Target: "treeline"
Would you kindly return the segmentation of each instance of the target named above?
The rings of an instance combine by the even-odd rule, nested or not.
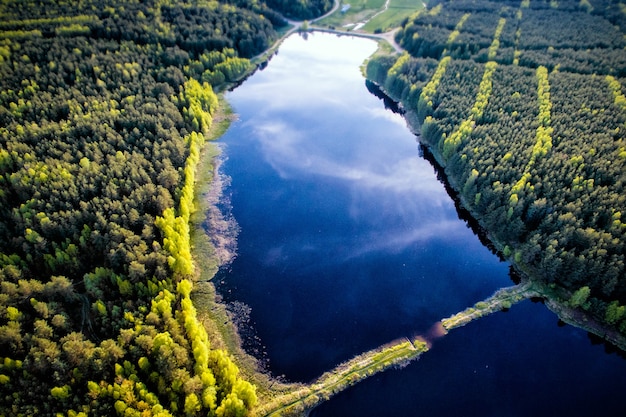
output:
[[[227,352],[213,347],[190,299],[196,275],[191,251],[189,220],[194,208],[195,171],[219,101],[213,90],[245,76],[252,67],[248,58],[264,50],[276,37],[275,28],[286,22],[262,1],[208,2],[89,0],[78,2],[8,0],[0,7],[0,414],[56,416],[111,415],[184,415],[243,416],[256,403],[255,387],[243,379]]]
[[[272,38],[275,34],[271,21],[251,11],[220,5],[217,9],[205,8],[191,8],[176,6],[161,7],[161,20],[166,27],[172,27],[177,29],[169,32],[171,36],[169,40],[188,52],[201,53],[207,50],[220,50],[226,48],[235,48],[241,57],[249,58],[262,52],[269,47]]]
[[[430,147],[466,206],[488,232],[504,256],[510,259],[519,270],[550,288],[568,305],[582,309],[598,320],[626,335],[626,222],[622,222],[625,209],[626,153],[624,130],[626,119],[626,72],[624,27],[616,24],[625,18],[626,4],[598,1],[443,2],[407,21],[397,38],[409,52],[398,59],[380,56],[368,63],[368,77],[383,87],[393,97],[401,101],[421,128],[421,140]],[[444,29],[435,35],[435,26]],[[463,40],[480,38],[479,42]]]
[[[518,64],[534,68],[544,66],[551,70],[558,64],[561,71],[606,74],[625,76],[626,56],[622,51],[626,44],[623,35],[625,27],[620,30],[619,24],[626,20],[618,4],[613,3],[599,4],[589,12],[576,1],[559,2],[558,8],[542,1],[522,2],[478,2],[470,7],[465,1],[458,4],[448,3],[418,14],[396,34],[396,40],[415,57],[430,57],[438,59],[445,53],[457,59],[472,59],[486,63],[489,46],[499,18],[507,19],[500,37],[499,53],[495,61],[504,64]],[[450,40],[450,35],[464,15],[469,15],[458,35]]]
[[[277,12],[256,1],[238,1],[240,7],[234,7],[226,2],[206,2],[206,6],[196,7],[174,1],[154,1],[152,5],[136,2],[113,1],[105,4],[94,0],[77,4],[49,2],[45,17],[34,18],[32,13],[24,17],[24,10],[5,10],[5,20],[0,25],[0,33],[27,34],[34,32],[45,38],[60,36],[85,36],[101,40],[130,41],[141,44],[159,44],[165,47],[177,46],[190,54],[198,54],[207,51],[233,48],[237,50],[240,56],[249,58],[266,50],[275,36],[274,28],[288,24]],[[35,10],[42,7],[34,3],[31,10]]]
[[[334,5],[334,0],[301,0],[297,1],[287,0],[266,0],[267,5],[282,12],[287,17],[299,19],[311,19],[322,15],[329,11]]]

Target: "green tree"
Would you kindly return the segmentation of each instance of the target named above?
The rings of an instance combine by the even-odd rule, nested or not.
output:
[[[590,288],[587,286],[583,286],[573,293],[569,301],[570,306],[575,308],[577,307],[581,307],[585,308],[586,303],[590,295]]]

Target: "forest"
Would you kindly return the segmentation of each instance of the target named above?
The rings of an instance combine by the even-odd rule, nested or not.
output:
[[[511,260],[517,270],[552,293],[563,305],[574,308],[608,328],[626,336],[626,220],[625,184],[626,180],[626,3],[600,0],[555,0],[479,1],[439,1],[404,22],[395,39],[407,52],[400,57],[380,55],[368,61],[367,76],[402,104],[413,124],[419,128],[421,141],[429,147],[464,203],[505,258]]]
[[[195,185],[197,170],[220,111],[219,93],[255,69],[250,60],[270,47],[291,18],[310,19],[331,9],[331,0],[81,0],[3,0],[0,5],[0,389],[0,415],[83,416],[245,416],[257,401],[256,387],[238,369],[230,353],[212,341],[192,300],[201,275],[192,248],[190,220],[197,209]],[[464,202],[500,250],[526,276],[550,289],[564,303],[626,335],[626,199],[623,188],[626,177],[626,53],[626,3],[598,0],[432,1],[428,9],[405,20],[396,39],[407,52],[400,57],[380,55],[368,62],[368,76],[399,101],[421,127],[421,140],[430,147]]]
[[[246,0],[217,1],[207,0],[86,0],[78,2],[55,0],[5,0],[0,6],[0,353],[0,414],[8,416],[34,415],[47,416],[164,416],[177,415],[244,416],[256,401],[255,386],[243,377],[227,351],[212,345],[190,297],[199,276],[191,251],[189,220],[195,209],[195,173],[219,106],[217,93],[253,70],[249,59],[267,49],[278,38],[277,31],[287,24],[283,16],[308,17],[327,11],[330,1],[291,2]]]

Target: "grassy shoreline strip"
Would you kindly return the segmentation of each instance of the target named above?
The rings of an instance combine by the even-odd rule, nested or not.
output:
[[[178,210],[172,207],[165,210],[162,217],[157,217],[155,223],[164,234],[163,245],[170,254],[168,262],[175,276],[179,277],[177,288],[181,307],[180,312],[188,338],[191,343],[195,375],[201,382],[203,388],[200,397],[193,393],[187,395],[185,399],[185,413],[204,408],[219,415],[230,412],[237,413],[245,413],[257,403],[256,387],[245,379],[239,377],[239,369],[233,362],[228,351],[211,346],[206,326],[199,316],[191,298],[191,293],[194,287],[193,278],[197,278],[191,252],[191,216],[196,208],[196,195],[197,187],[196,174],[199,168],[205,142],[204,134],[210,134],[213,123],[213,115],[220,102],[208,83],[201,84],[193,79],[188,79],[180,96],[180,100],[186,105],[183,110],[184,115],[200,133],[193,131],[185,138],[189,150],[184,169],[184,178]],[[218,405],[218,395],[224,396]]]
[[[311,409],[349,387],[369,377],[392,367],[401,367],[416,359],[423,353],[429,350],[426,343],[420,340],[412,342],[407,339],[401,340],[361,354],[346,362],[337,366],[334,370],[325,373],[316,381],[308,386],[297,391],[278,398],[273,402],[254,410],[252,415],[260,417],[264,416],[268,417],[273,416],[298,415]]]
[[[430,342],[418,337],[412,342],[407,339],[402,339],[361,354],[325,373],[313,383],[281,396],[252,410],[252,416],[259,417],[297,416],[302,415],[338,393],[359,382],[378,373],[394,367],[402,367],[415,360],[430,349]],[[499,311],[506,310],[514,304],[533,297],[543,297],[542,293],[531,281],[498,290],[490,297],[458,313],[439,322],[444,332],[440,336],[456,328],[464,326],[473,321]]]
[[[525,283],[510,287],[500,289],[489,298],[479,302],[473,306],[441,321],[443,328],[447,331],[464,326],[472,321],[486,316],[498,311],[509,309],[512,305],[529,298],[542,296],[540,292],[536,289],[530,281]]]
[[[270,402],[276,397],[300,389],[302,384],[287,384],[275,379],[270,375],[262,371],[257,359],[243,350],[240,337],[232,318],[232,314],[221,301],[212,281],[222,260],[206,232],[205,225],[212,201],[213,194],[222,192],[217,190],[218,170],[221,162],[219,149],[212,141],[222,136],[228,129],[232,121],[236,119],[232,109],[222,95],[219,95],[219,104],[212,115],[214,120],[206,136],[207,142],[203,147],[196,175],[195,200],[196,210],[192,212],[190,220],[191,228],[191,244],[196,277],[190,297],[197,311],[198,320],[206,330],[211,348],[226,350],[237,366],[243,378],[255,385],[259,404]]]

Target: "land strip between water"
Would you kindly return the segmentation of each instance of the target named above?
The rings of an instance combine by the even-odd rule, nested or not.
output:
[[[400,339],[359,355],[327,372],[314,382],[295,391],[275,398],[271,401],[263,404],[252,411],[252,415],[256,417],[298,416],[304,415],[317,406],[328,399],[351,386],[367,378],[391,368],[402,367],[417,359],[431,348],[434,342],[456,328],[464,326],[475,320],[500,311],[509,309],[512,305],[530,298],[543,297],[542,292],[530,282],[525,282],[520,284],[498,290],[490,297],[450,317],[435,323],[426,334],[415,337],[412,341],[407,338]]]

